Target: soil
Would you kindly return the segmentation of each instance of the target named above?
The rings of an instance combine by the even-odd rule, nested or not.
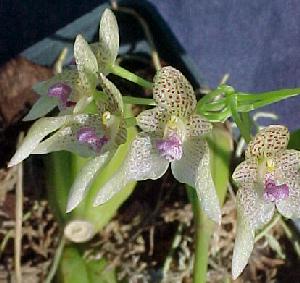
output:
[[[131,282],[191,282],[193,255],[193,245],[194,231],[192,210],[187,198],[185,187],[174,180],[169,170],[160,180],[140,182],[132,195],[122,206],[114,218],[85,248],[85,257],[105,257],[111,265],[117,267],[119,280],[127,279]],[[31,90],[32,85],[39,80],[50,78],[53,73],[52,69],[36,65],[23,58],[15,58],[0,69],[0,115],[1,119],[0,144],[0,224],[0,282],[14,282],[14,234],[16,198],[15,191],[17,173],[15,168],[6,169],[7,163],[14,153],[19,133],[26,130],[31,125],[20,121],[37,97]],[[59,225],[49,208],[43,177],[43,166],[36,165],[39,160],[31,159],[25,163],[24,201],[22,239],[22,273],[24,282],[42,282],[47,274],[58,244]],[[291,282],[300,282],[300,273],[297,269],[298,259],[296,252],[280,226],[275,225],[270,232],[274,243],[280,243],[281,251],[270,247],[270,241],[265,236],[256,244],[249,263],[243,274],[236,282]],[[208,282],[229,282],[231,267],[231,259],[236,227],[235,200],[234,192],[228,194],[223,210],[222,225],[214,230],[209,259]],[[148,61],[129,58],[120,62],[130,69],[151,81],[155,72]],[[110,76],[124,95],[150,96],[141,88],[111,75]],[[135,113],[141,111],[140,107],[135,107]]]

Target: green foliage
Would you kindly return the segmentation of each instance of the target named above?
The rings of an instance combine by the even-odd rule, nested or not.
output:
[[[288,147],[289,149],[293,149],[300,150],[300,130],[297,130],[291,133],[289,142]]]
[[[220,85],[215,89],[198,101],[197,108],[198,113],[204,116],[212,122],[223,122],[231,116],[233,115],[231,106],[232,100],[228,100],[228,95],[234,95],[236,98],[236,112],[248,112],[279,101],[298,95],[300,92],[300,88],[290,89],[283,89],[274,91],[257,93],[247,93],[241,92],[234,90],[231,86],[225,85]]]
[[[117,283],[115,269],[107,267],[107,263],[105,259],[93,260],[87,260],[83,258],[78,249],[74,246],[67,246],[64,250],[59,270],[58,282],[61,283]]]

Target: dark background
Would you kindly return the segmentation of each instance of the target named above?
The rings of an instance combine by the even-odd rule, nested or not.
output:
[[[300,86],[300,2],[296,0],[268,0],[226,0],[149,0],[156,7],[180,43],[191,57],[208,85],[214,88],[225,73],[230,73],[229,83],[239,90],[246,91],[263,91],[281,88],[291,88]],[[27,47],[52,33],[105,1],[88,0],[76,1],[72,0],[58,1],[45,0],[41,1],[16,1],[0,0],[0,63],[4,62]],[[300,102],[298,97],[276,105],[268,110],[275,110],[284,118],[284,122],[291,128],[298,128]]]

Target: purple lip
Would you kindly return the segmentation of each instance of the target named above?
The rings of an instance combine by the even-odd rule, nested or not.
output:
[[[156,143],[156,147],[158,150],[161,156],[165,158],[169,161],[172,162],[172,161],[181,159],[182,155],[182,145],[181,141],[177,135],[172,135],[166,139],[158,140]]]
[[[77,133],[77,140],[78,140],[80,144],[86,144],[95,151],[98,152],[99,152],[104,145],[108,142],[108,138],[106,136],[102,136],[102,137],[97,136],[96,132],[94,128],[84,127],[86,128],[81,128]]]
[[[72,88],[66,84],[62,83],[57,83],[53,85],[48,89],[48,96],[53,97],[57,97],[60,101],[62,108],[69,107],[71,107],[68,105],[72,105],[73,107],[73,103],[69,101],[68,100],[72,91]]]
[[[274,180],[271,175],[272,174],[267,174],[265,181],[264,198],[269,201],[275,202],[286,198],[289,196],[289,188],[287,184],[276,185],[275,181]]]

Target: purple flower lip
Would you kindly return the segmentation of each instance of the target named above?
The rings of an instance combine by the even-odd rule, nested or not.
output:
[[[72,91],[72,88],[66,84],[62,83],[57,83],[48,88],[48,96],[53,97],[57,97],[59,100],[62,107],[62,108],[69,107],[71,107],[68,105],[70,105],[68,100]]]
[[[106,136],[102,136],[102,137],[97,136],[96,132],[94,128],[86,127],[85,128],[81,128],[77,133],[77,140],[78,140],[80,144],[86,144],[96,152],[100,152],[103,146],[108,142],[108,138]]]
[[[181,141],[177,135],[175,134],[173,134],[166,139],[162,139],[157,141],[156,143],[156,147],[158,150],[160,155],[166,159],[170,162],[181,159],[182,155],[182,145]]]
[[[271,175],[272,174],[267,174],[265,181],[264,198],[268,201],[274,202],[285,199],[286,198],[289,196],[289,188],[287,184],[276,185],[275,181],[274,180]]]

